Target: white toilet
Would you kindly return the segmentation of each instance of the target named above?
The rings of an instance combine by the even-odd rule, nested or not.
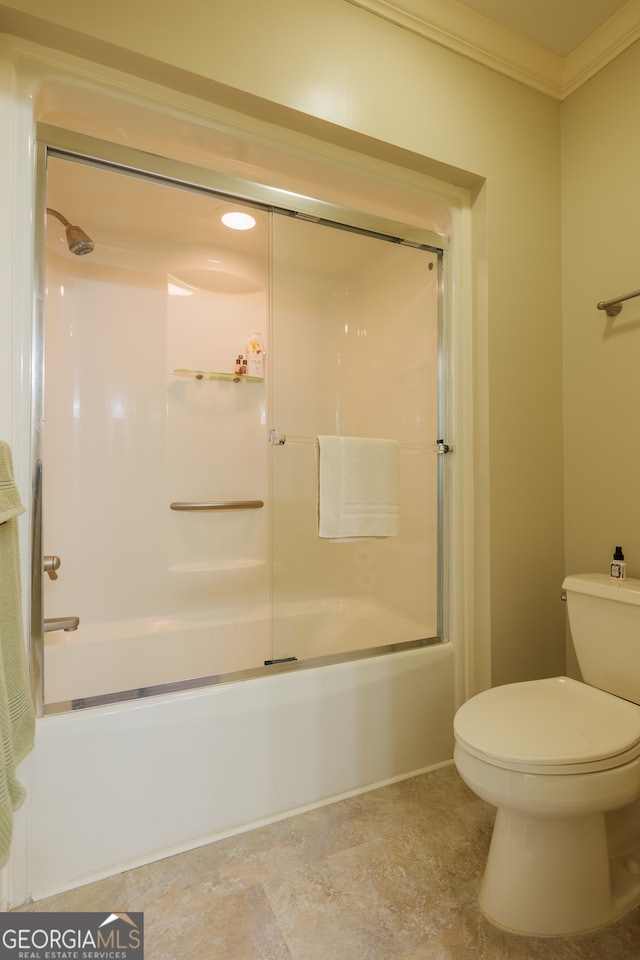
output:
[[[572,638],[585,683],[564,677],[509,684],[482,692],[465,703],[455,715],[455,763],[463,780],[480,797],[498,809],[480,896],[481,909],[496,923],[517,933],[546,936],[567,935],[602,928],[640,902],[640,580],[612,581],[606,574],[569,576],[564,580]]]

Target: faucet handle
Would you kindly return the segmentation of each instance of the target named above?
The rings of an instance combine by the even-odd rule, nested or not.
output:
[[[61,564],[60,557],[53,555],[45,555],[43,559],[43,570],[47,573],[51,580],[55,580],[59,577],[57,571]]]

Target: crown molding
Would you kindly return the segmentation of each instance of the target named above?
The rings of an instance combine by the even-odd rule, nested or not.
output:
[[[640,37],[640,0],[630,0],[566,58],[552,52],[501,24],[454,0],[429,0],[427,12],[425,0],[345,0],[350,3],[448,49],[560,101],[577,89]]]
[[[627,0],[627,2],[577,48],[565,58],[562,95],[561,100],[571,94],[640,38],[640,0]]]

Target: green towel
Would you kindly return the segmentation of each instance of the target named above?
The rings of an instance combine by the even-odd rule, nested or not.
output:
[[[19,548],[17,518],[24,510],[14,482],[11,452],[7,444],[0,441],[0,765],[0,867],[4,866],[9,855],[13,831],[13,813],[25,800],[25,792],[15,775],[15,768],[33,747],[35,734],[35,717],[29,686],[22,621]]]

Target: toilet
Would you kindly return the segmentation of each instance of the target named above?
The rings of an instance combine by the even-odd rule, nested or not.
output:
[[[640,902],[640,584],[640,580],[612,581],[608,575],[586,574],[567,577],[564,582],[571,632],[584,683],[565,676],[510,684],[486,690],[467,701],[456,713],[454,761],[462,779],[479,797],[498,808],[480,894],[480,907],[490,920],[515,933],[543,936],[560,936],[592,931],[613,922]]]

